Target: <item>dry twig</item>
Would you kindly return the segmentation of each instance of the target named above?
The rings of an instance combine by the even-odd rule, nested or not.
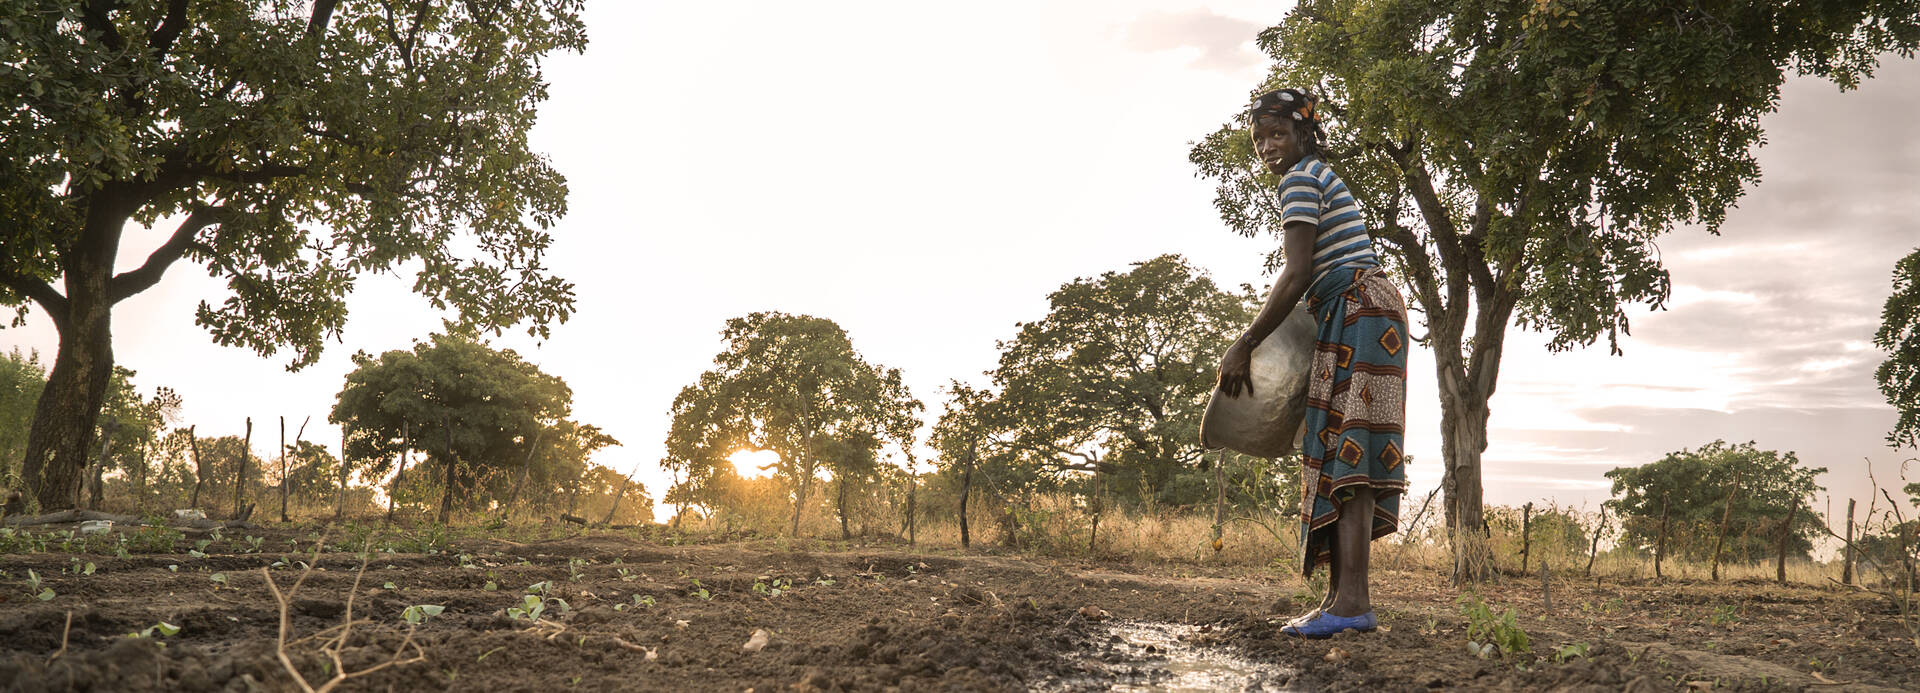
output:
[[[326,693],[345,681],[370,674],[389,667],[424,661],[424,652],[414,640],[414,628],[410,623],[403,640],[388,660],[368,668],[352,672],[346,671],[341,655],[351,634],[353,624],[352,607],[370,555],[365,545],[361,554],[362,560],[349,593],[342,625],[327,630],[338,629],[340,634],[319,649],[330,659],[333,676],[317,688],[310,684],[293,663],[288,653],[288,636],[291,631],[290,604],[318,562],[318,556],[324,544],[324,537],[316,546],[311,560],[288,591],[282,594],[267,567],[260,570],[278,606],[279,622],[276,644],[276,656],[293,679],[305,693]],[[406,656],[409,648],[414,652],[411,657]]]

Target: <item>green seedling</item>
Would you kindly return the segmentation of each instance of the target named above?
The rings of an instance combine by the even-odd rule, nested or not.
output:
[[[639,576],[624,568],[618,568],[617,572],[622,582],[631,582]]]
[[[406,608],[403,612],[403,619],[410,624],[417,625],[423,622],[428,618],[438,615],[444,611],[445,607],[441,605],[414,605]]]
[[[1530,651],[1530,640],[1527,634],[1517,626],[1517,617],[1513,609],[1508,608],[1498,615],[1493,614],[1491,608],[1474,595],[1462,595],[1459,600],[1462,612],[1468,622],[1467,636],[1469,650],[1482,658],[1490,656],[1496,647],[1501,654],[1514,654]]]
[[[1588,643],[1581,642],[1565,645],[1559,648],[1553,656],[1553,660],[1557,663],[1563,663],[1577,657],[1587,657],[1591,647]]]
[[[498,591],[498,583],[492,580],[488,580],[481,588],[485,591]]]
[[[28,592],[40,601],[48,601],[57,596],[53,589],[42,586],[42,578],[33,569],[28,568],[28,581],[29,587]]]
[[[205,558],[209,555],[197,549],[190,549],[188,553],[191,557],[196,558]]]
[[[704,587],[698,579],[692,579],[692,588],[687,595],[693,597],[706,601],[711,601],[713,598],[712,594],[708,589]]]
[[[590,562],[585,559],[581,558],[572,558],[568,560],[569,581],[578,581],[584,572],[582,568]]]
[[[525,593],[546,595],[551,587],[550,581],[542,581],[530,585],[525,589]]]
[[[264,542],[264,538],[249,535],[244,538],[248,548],[243,551],[249,553],[259,553],[262,549]]]
[[[752,588],[754,592],[768,598],[778,597],[783,593],[791,589],[792,583],[790,579],[774,578],[769,582],[756,581]]]
[[[815,579],[812,584],[816,586],[832,586],[838,583],[833,579],[824,577]]]
[[[398,589],[394,582],[388,581],[383,583],[383,589],[391,591]]]
[[[216,590],[220,587],[227,586],[228,578],[224,572],[216,572],[210,576],[210,580],[216,585]]]
[[[164,622],[157,622],[156,624],[136,632],[127,633],[127,637],[146,638],[154,637],[156,634],[163,637],[176,635],[180,631],[180,627]]]

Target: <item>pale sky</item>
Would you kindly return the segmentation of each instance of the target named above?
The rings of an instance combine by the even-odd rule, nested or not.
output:
[[[594,461],[637,476],[657,500],[669,482],[659,467],[672,397],[711,365],[725,319],[768,309],[835,319],[867,359],[900,369],[932,419],[941,408],[939,387],[954,377],[981,385],[1015,323],[1043,317],[1048,293],[1063,283],[1170,252],[1182,254],[1224,285],[1267,284],[1260,262],[1272,239],[1244,239],[1224,229],[1211,206],[1212,187],[1185,162],[1189,144],[1234,115],[1265,72],[1253,35],[1283,17],[1285,5],[1249,2],[919,3],[639,3],[602,0],[587,6],[588,51],[551,58],[545,71],[553,86],[531,140],[570,181],[569,214],[557,225],[547,266],[577,284],[577,314],[542,344],[514,331],[498,340],[574,388],[574,419],[600,426],[623,442]],[[1840,500],[1866,497],[1865,458],[1873,459],[1884,486],[1914,450],[1890,451],[1882,440],[1896,417],[1871,380],[1884,354],[1870,346],[1895,261],[1920,241],[1920,66],[1895,60],[1854,93],[1814,80],[1789,81],[1760,155],[1765,177],[1730,214],[1720,237],[1685,229],[1659,243],[1676,285],[1670,311],[1635,314],[1624,358],[1604,348],[1549,355],[1541,335],[1511,330],[1486,455],[1486,501],[1507,505],[1549,499],[1591,509],[1609,493],[1602,472],[1721,438],[1799,453]],[[306,437],[337,448],[338,430],[323,423],[355,352],[402,349],[440,327],[440,316],[407,290],[411,276],[364,278],[351,300],[346,332],[315,366],[287,374],[288,357],[215,346],[191,320],[196,303],[225,297],[224,282],[191,265],[176,265],[158,286],[119,305],[114,320],[116,357],[146,390],[167,384],[185,397],[185,419],[205,435],[239,434],[254,416],[257,450],[272,450],[274,417],[313,418]],[[1414,495],[1423,496],[1440,478],[1439,414],[1429,353],[1415,351],[1408,394]],[[0,348],[38,348],[50,362],[56,337],[37,313],[26,328],[0,330]],[[118,269],[136,267],[171,227],[127,234]]]

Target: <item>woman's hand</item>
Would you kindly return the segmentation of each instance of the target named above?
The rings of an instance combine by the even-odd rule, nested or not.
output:
[[[1220,366],[1217,387],[1230,397],[1238,397],[1243,388],[1248,396],[1253,396],[1253,383],[1251,377],[1251,357],[1253,346],[1244,336],[1234,342],[1223,356]]]

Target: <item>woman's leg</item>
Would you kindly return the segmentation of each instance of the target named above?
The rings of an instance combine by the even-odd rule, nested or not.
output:
[[[1371,487],[1362,486],[1355,489],[1353,496],[1342,504],[1339,518],[1336,522],[1335,548],[1333,559],[1338,571],[1330,575],[1338,576],[1330,590],[1336,597],[1326,610],[1334,616],[1355,617],[1371,611],[1370,595],[1368,589],[1370,546],[1375,492]]]

